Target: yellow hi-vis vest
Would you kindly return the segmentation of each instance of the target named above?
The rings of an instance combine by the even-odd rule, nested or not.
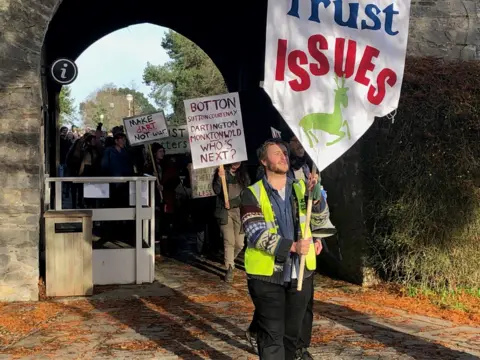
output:
[[[274,272],[275,256],[269,254],[262,250],[254,248],[247,247],[244,258],[246,273],[251,275],[272,276]],[[261,209],[268,229],[271,234],[277,234],[277,226],[273,209],[262,180],[260,180],[247,188],[255,195]],[[304,234],[304,238],[308,238],[312,237],[310,229],[305,229],[306,215],[307,211],[305,201],[306,186],[304,181],[294,181],[293,186],[298,205],[301,233]],[[313,242],[310,246],[309,252],[306,258],[306,268],[312,271],[316,269],[316,256]]]

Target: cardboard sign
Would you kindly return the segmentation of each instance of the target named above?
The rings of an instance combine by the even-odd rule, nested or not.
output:
[[[213,190],[212,183],[217,167],[210,167],[209,168],[191,169],[190,178],[191,176],[192,198],[200,198],[216,196]]]
[[[167,126],[169,134],[169,136],[165,138],[158,141],[165,149],[167,155],[185,154],[190,152],[190,148],[188,134],[188,130],[186,125],[182,125],[178,126]]]
[[[189,135],[189,139],[192,155],[193,168],[196,169],[219,166],[247,160],[247,156],[242,118],[238,93],[227,94],[188,100],[184,100]]]
[[[319,169],[323,170],[352,146],[371,126],[375,117],[383,117],[395,110],[398,106],[404,71],[409,26],[410,0],[393,1],[389,0],[364,1],[268,0],[264,89],[277,109]]]
[[[132,146],[137,145],[141,145],[168,137],[168,131],[165,118],[163,112],[156,112],[158,113],[147,114],[126,118],[124,118],[124,126],[128,140]]]

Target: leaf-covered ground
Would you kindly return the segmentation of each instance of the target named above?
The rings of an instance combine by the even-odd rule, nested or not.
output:
[[[188,265],[172,260],[159,263],[158,284],[124,287],[100,287],[92,298],[30,303],[0,304],[0,353],[12,358],[113,359],[133,358],[138,359],[164,358],[203,359],[256,359],[243,336],[251,318],[253,307],[248,294],[244,272],[237,271],[233,285],[224,284],[214,271],[205,271],[205,266]],[[383,287],[368,290],[318,276],[316,280],[314,329],[312,336],[311,352],[318,359],[362,358],[368,356],[389,359],[426,359],[439,358],[444,359],[473,358],[480,353],[479,304],[475,297],[463,300],[468,305],[469,311],[439,307],[429,298],[414,298],[407,296],[399,289]],[[129,293],[125,297],[125,287]]]

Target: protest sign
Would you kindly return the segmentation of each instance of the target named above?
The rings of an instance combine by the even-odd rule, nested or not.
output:
[[[370,127],[376,117],[385,116],[397,108],[402,84],[408,35],[410,0],[395,1],[389,0],[367,1],[268,0],[264,90],[270,97],[273,104],[321,171],[348,150]]]
[[[247,160],[247,156],[239,97],[237,92],[227,94],[188,100],[184,100],[192,158],[193,168],[196,169],[208,167],[213,167]]]
[[[161,111],[156,113],[147,114],[126,118],[124,118],[124,126],[127,137],[131,145],[140,145],[148,143],[164,138],[168,137],[168,131],[164,115]]]
[[[192,198],[200,198],[216,196],[213,190],[212,183],[217,167],[209,167],[207,168],[195,169],[192,168],[190,173],[192,193]]]
[[[281,132],[278,130],[272,127],[271,126],[272,137],[275,138],[281,138]]]
[[[158,141],[165,149],[167,155],[172,155],[190,153],[187,125],[174,126],[176,125],[168,125],[167,128],[168,128],[169,136]]]

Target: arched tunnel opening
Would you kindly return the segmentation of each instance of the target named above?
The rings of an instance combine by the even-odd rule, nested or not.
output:
[[[50,67],[58,58],[66,58],[74,61],[95,42],[109,34],[132,25],[147,23],[169,28],[195,43],[209,56],[224,78],[228,92],[239,92],[248,158],[247,165],[253,179],[258,166],[257,148],[266,139],[271,137],[271,126],[286,132],[288,128],[261,87],[263,78],[266,14],[267,1],[255,2],[251,1],[229,4],[219,1],[212,1],[207,5],[196,2],[187,5],[176,2],[156,2],[145,0],[133,3],[109,0],[98,3],[91,0],[80,2],[65,0],[59,6],[48,27],[42,50],[42,82],[44,118],[45,172],[51,177],[58,176],[59,160],[59,119],[60,115],[59,96],[62,87],[50,77]],[[45,277],[44,244],[40,245],[40,275]],[[56,193],[52,191],[49,199],[52,204]]]
[[[74,61],[91,45],[103,37],[117,30],[136,24],[149,23],[169,28],[181,34],[199,46],[213,61],[223,76],[229,92],[239,92],[249,161],[252,168],[257,165],[256,150],[263,140],[271,136],[271,126],[286,130],[286,126],[260,85],[263,79],[266,9],[267,1],[263,0],[258,2],[248,1],[229,4],[219,1],[211,1],[207,4],[194,2],[187,5],[177,2],[155,2],[148,0],[133,2],[111,0],[99,2],[88,0],[80,2],[65,0],[59,6],[48,27],[42,51],[42,80],[45,123],[45,142],[46,172],[51,176],[56,175],[59,142],[50,140],[58,138],[59,94],[62,86],[52,80],[49,74],[49,68],[57,58],[67,58]]]

